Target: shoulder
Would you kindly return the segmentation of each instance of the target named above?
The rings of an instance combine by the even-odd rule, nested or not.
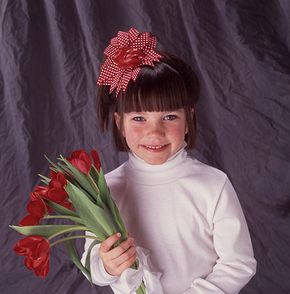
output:
[[[185,167],[187,171],[185,177],[180,177],[179,185],[184,187],[188,193],[193,193],[194,197],[198,197],[195,195],[201,195],[204,201],[209,205],[214,205],[218,200],[220,196],[223,192],[229,181],[227,174],[219,169],[202,162],[195,158],[188,158],[187,162]]]
[[[115,187],[120,187],[120,185],[124,185],[126,183],[126,179],[124,167],[126,163],[125,161],[125,163],[121,165],[115,169],[105,174],[105,178],[108,185],[110,189],[114,188]]]
[[[201,178],[209,184],[216,184],[223,185],[226,181],[228,178],[226,173],[217,168],[211,166],[202,162],[195,158],[189,158],[187,163],[191,165],[191,174],[195,177]]]
[[[194,189],[203,195],[206,195],[207,200],[210,208],[209,210],[212,216],[217,206],[218,207],[235,207],[239,210],[239,203],[237,195],[235,190],[231,182],[226,173],[217,168],[211,166],[200,161],[196,159],[192,159],[192,177],[191,186],[194,186]]]

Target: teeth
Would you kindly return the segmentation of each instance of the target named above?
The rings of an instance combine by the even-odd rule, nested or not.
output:
[[[162,145],[158,145],[160,146],[154,145],[156,146],[146,146],[146,148],[155,150],[158,149],[162,148],[164,146]]]

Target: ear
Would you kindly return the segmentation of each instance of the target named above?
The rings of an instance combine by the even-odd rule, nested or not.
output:
[[[118,129],[120,133],[123,137],[125,137],[124,133],[124,129],[122,127],[122,123],[121,116],[116,112],[115,111],[114,116],[115,122]]]
[[[120,115],[116,112],[114,112],[114,117],[116,125],[120,132],[121,123],[121,119]]]
[[[185,136],[188,132],[188,123],[186,121],[185,130]]]

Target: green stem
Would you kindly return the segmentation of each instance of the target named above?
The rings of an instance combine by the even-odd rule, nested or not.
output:
[[[138,289],[137,288],[136,294],[146,294],[146,289],[143,279],[142,282]]]
[[[72,236],[61,239],[54,242],[50,244],[50,247],[52,247],[63,242],[74,239],[84,238],[95,239],[93,240],[99,239],[93,236],[77,235],[74,236]]]
[[[42,218],[47,219],[66,219],[74,221],[78,223],[82,223],[82,222],[81,218],[76,217],[72,216],[55,215],[54,215],[48,215]]]
[[[88,230],[87,227],[83,226],[73,226],[73,227],[63,230],[60,231],[52,235],[48,238],[48,240],[53,239],[55,237],[64,233],[75,231],[79,231],[83,230],[86,231]]]
[[[90,182],[93,187],[95,190],[97,194],[96,200],[96,204],[100,207],[104,209],[105,207],[104,203],[101,200],[100,195],[100,191],[97,185],[94,180],[90,174],[88,174],[88,178],[90,179]]]
[[[59,215],[46,215],[48,216],[44,216],[43,218],[48,219],[58,218],[63,219],[67,219],[67,216]]]
[[[92,186],[96,189],[97,193],[99,193],[99,189],[94,180],[90,174],[88,174],[88,176],[91,181]]]
[[[96,167],[92,164],[92,165],[91,169],[92,167],[97,173],[99,175],[101,171],[101,168],[99,172]]]

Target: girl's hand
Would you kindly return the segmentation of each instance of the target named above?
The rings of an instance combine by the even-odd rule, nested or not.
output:
[[[121,235],[117,233],[109,237],[104,241],[100,244],[99,254],[103,262],[105,270],[111,275],[116,276],[120,276],[125,269],[130,268],[136,259],[136,248],[134,243],[134,239],[130,237],[125,241],[115,248],[111,249],[114,244],[118,241]]]

